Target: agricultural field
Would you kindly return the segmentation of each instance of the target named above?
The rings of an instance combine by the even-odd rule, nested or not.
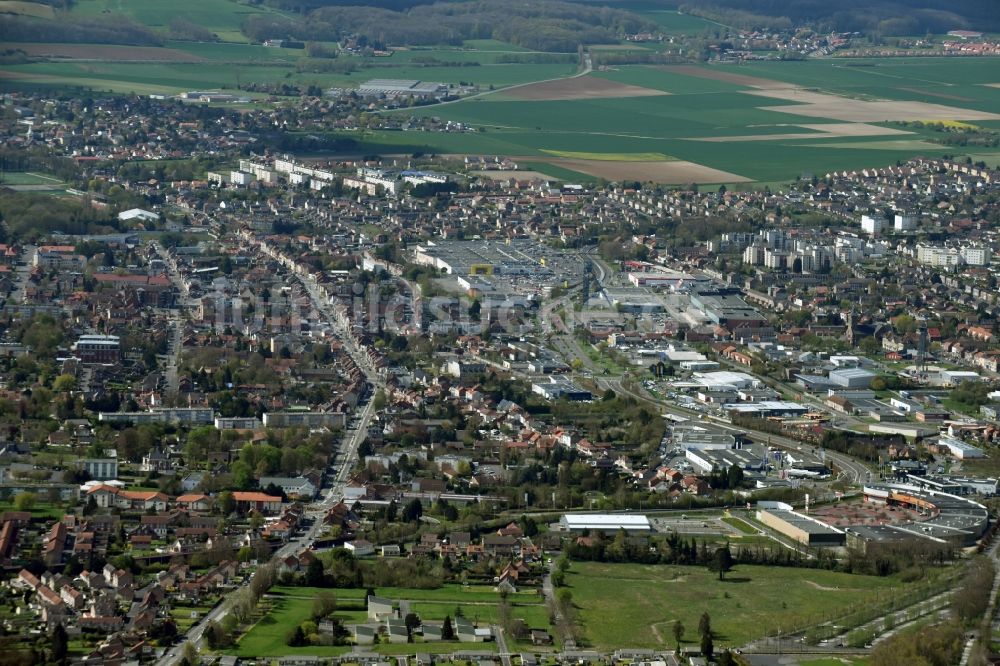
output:
[[[76,45],[18,45],[26,51],[66,58],[86,58],[78,61],[44,62],[5,66],[0,75],[0,89],[19,88],[88,88],[98,91],[143,94],[175,94],[192,89],[212,89],[236,92],[238,86],[250,83],[286,83],[290,85],[353,88],[372,78],[414,79],[455,84],[465,82],[479,85],[485,90],[568,76],[575,72],[576,64],[495,63],[496,54],[455,51],[463,60],[485,63],[478,66],[426,66],[413,62],[413,53],[405,52],[367,62],[356,59],[360,68],[350,73],[297,72],[296,63],[303,53],[302,49],[282,49],[244,44],[170,42],[168,48]],[[449,52],[437,51],[433,57],[444,60],[453,58]]]
[[[434,135],[407,135],[408,143],[424,143],[424,151],[480,153],[493,152],[526,158],[608,180],[631,179],[637,171],[613,157],[622,154],[658,153],[671,158],[645,164],[646,178],[666,183],[725,183],[782,181],[800,176],[890,164],[919,155],[954,154],[956,149],[934,143],[935,131],[915,123],[902,128],[897,121],[969,123],[986,128],[1000,128],[1000,88],[992,86],[1000,59],[925,59],[887,60],[818,60],[801,63],[756,63],[749,65],[622,66],[560,81],[523,86],[441,107],[426,107],[418,112],[462,122],[482,131],[468,137],[468,148],[457,148],[455,140]],[[590,154],[591,159],[557,162],[563,152]]]
[[[675,646],[671,627],[678,618],[685,627],[685,643],[696,644],[698,620],[703,612],[709,612],[716,637],[716,650],[728,646],[740,646],[763,635],[789,631],[826,620],[834,609],[865,606],[902,590],[905,586],[896,579],[854,575],[818,570],[739,565],[720,582],[717,575],[701,567],[656,566],[575,562],[566,577],[587,645],[600,649],[613,649],[627,644],[632,647],[669,648]]]

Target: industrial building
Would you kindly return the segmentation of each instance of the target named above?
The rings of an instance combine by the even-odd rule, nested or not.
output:
[[[741,449],[686,449],[685,458],[702,473],[707,473],[715,469],[724,471],[734,466],[749,472],[758,472],[764,469],[766,464],[766,459],[763,447],[757,446],[753,446]]]
[[[984,451],[961,440],[952,437],[942,436],[937,443],[939,448],[946,448],[951,456],[959,460],[978,458],[982,458],[986,455]]]
[[[845,368],[830,371],[828,378],[831,384],[841,387],[855,389],[870,388],[872,380],[878,375],[870,371],[862,368]]]
[[[437,82],[426,82],[417,80],[371,79],[360,85],[357,90],[358,94],[364,96],[371,95],[428,97],[443,95],[448,93],[448,85]]]
[[[760,312],[746,302],[738,289],[728,288],[710,289],[692,291],[690,299],[691,305],[705,314],[708,319],[717,325],[742,326],[762,326],[766,324],[767,320]]]
[[[809,412],[809,408],[799,403],[784,401],[761,401],[728,405],[726,409],[731,413],[743,416],[749,416],[761,418],[774,417],[794,417],[801,416]]]
[[[594,532],[601,532],[610,535],[622,530],[630,534],[648,534],[652,532],[652,527],[647,517],[643,515],[623,514],[564,514],[559,521],[560,530],[573,533]]]
[[[756,516],[758,521],[784,535],[804,545],[812,547],[843,546],[846,542],[846,536],[845,532],[805,515],[789,510],[772,508],[758,509]]]
[[[552,277],[556,274],[549,265],[557,253],[545,252],[536,242],[523,239],[516,239],[509,242],[483,241],[428,241],[416,246],[414,260],[416,264],[432,266],[446,273],[456,275],[495,275],[545,277]]]
[[[548,382],[536,382],[532,384],[532,392],[541,395],[549,400],[557,400],[562,398],[577,401],[591,400],[593,396],[590,391],[581,388],[571,381],[567,379],[563,378],[550,377]]]

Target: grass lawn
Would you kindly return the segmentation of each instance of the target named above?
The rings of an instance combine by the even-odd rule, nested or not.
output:
[[[575,562],[566,577],[587,644],[599,649],[613,649],[620,647],[673,648],[672,623],[679,618],[685,627],[687,641],[697,641],[698,618],[707,611],[717,634],[716,648],[742,645],[767,633],[785,632],[821,622],[830,617],[885,597],[889,590],[904,587],[898,580],[817,570],[739,565],[720,583],[717,575],[702,567],[656,566]]]
[[[416,601],[463,603],[480,603],[495,604],[500,602],[500,596],[491,586],[481,585],[447,585],[434,589],[423,589],[384,587],[375,588],[376,594],[380,597],[397,601],[402,599]],[[322,590],[332,592],[339,602],[348,603],[358,602],[363,605],[367,591],[363,588],[334,588],[330,589],[287,586],[273,587],[273,593],[289,597],[314,599]],[[507,596],[511,603],[534,603],[543,601],[534,591],[526,592],[522,591]]]
[[[66,513],[67,509],[65,505],[61,504],[55,504],[48,502],[38,500],[30,510],[32,517],[47,520],[61,520]],[[0,512],[17,510],[12,501],[0,501]]]
[[[261,657],[285,655],[302,655],[335,656],[351,650],[349,646],[309,646],[291,648],[284,644],[288,631],[310,618],[313,602],[321,588],[295,587],[274,587],[267,599],[269,606],[264,616],[244,635],[230,653],[246,657]],[[461,605],[466,618],[478,617],[481,623],[496,622],[498,595],[491,593],[492,599],[487,601],[481,587],[471,587],[464,595],[462,586],[449,586],[438,590],[417,590],[394,588],[381,588],[376,591],[381,596],[393,599],[422,597],[436,600],[412,603],[411,609],[426,619],[439,621],[447,615],[453,616],[456,606]],[[424,643],[415,644],[378,644],[375,649],[382,654],[408,654],[414,652],[451,652],[462,649],[495,650],[494,644]],[[365,622],[367,617],[363,602],[365,589],[332,589],[338,600],[339,607],[335,615],[346,624]],[[544,606],[540,603],[521,605],[514,602],[513,617],[521,617],[534,627],[547,627],[547,617]],[[533,600],[538,598],[534,594],[525,596]]]
[[[758,533],[747,523],[742,519],[732,516],[724,516],[722,521],[732,526],[741,532],[746,535],[756,536]]]
[[[180,633],[185,632],[202,617],[213,608],[209,605],[200,605],[198,606],[180,606],[172,608],[171,615]],[[197,617],[192,617],[192,613],[197,613]]]

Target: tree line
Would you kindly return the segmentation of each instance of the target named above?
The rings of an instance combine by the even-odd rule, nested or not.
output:
[[[277,38],[323,41],[338,41],[346,37],[361,37],[370,45],[460,45],[468,39],[496,39],[534,50],[553,52],[575,52],[580,44],[615,43],[624,33],[655,29],[655,23],[625,10],[586,6],[554,0],[503,2],[496,0],[477,0],[472,2],[440,2],[397,10],[379,7],[335,6],[299,7],[308,14],[300,18],[266,14],[252,14],[243,23],[243,33],[255,41]]]
[[[16,15],[0,15],[0,35],[4,35],[7,41],[35,43],[47,42],[58,43],[79,43],[162,46],[164,42],[163,38],[151,29],[125,16],[117,14],[110,14],[99,17],[80,17],[59,13],[55,19],[47,19]]]

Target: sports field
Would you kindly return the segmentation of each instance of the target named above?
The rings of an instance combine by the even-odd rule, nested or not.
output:
[[[726,646],[740,646],[768,634],[785,633],[826,620],[837,609],[861,607],[902,589],[903,585],[895,579],[861,576],[818,570],[739,565],[720,582],[717,575],[701,567],[656,566],[573,562],[567,581],[587,645],[610,650],[624,646],[660,649],[674,647],[672,624],[679,619],[685,628],[685,643],[696,644],[699,617],[706,611],[710,615],[717,651]]]

